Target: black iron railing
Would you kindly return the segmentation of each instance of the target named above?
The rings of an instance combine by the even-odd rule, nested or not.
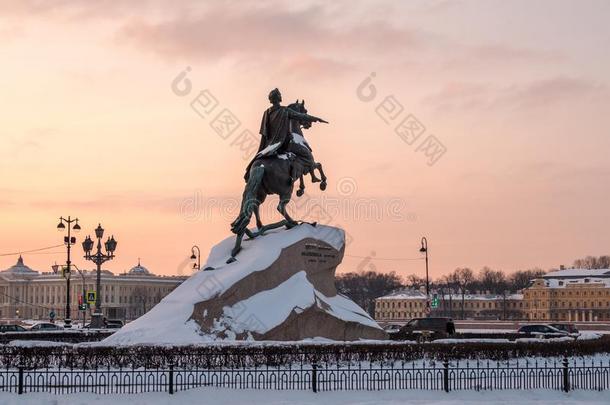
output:
[[[174,392],[201,387],[218,387],[238,389],[303,390],[323,391],[352,390],[441,390],[448,392],[458,390],[514,390],[547,389],[568,391],[573,390],[610,390],[610,360],[578,359],[565,358],[558,360],[533,360],[515,359],[508,361],[430,361],[371,363],[361,362],[355,363],[291,364],[280,366],[255,366],[239,368],[205,368],[170,365],[162,368],[90,368],[86,369],[64,368],[6,368],[0,371],[0,391],[17,393],[44,392],[59,394],[79,392],[108,393]]]
[[[473,341],[467,342],[458,341],[441,343],[437,342],[418,344],[411,342],[341,342],[326,343],[312,342],[298,342],[284,343],[274,342],[238,344],[213,344],[182,346],[135,345],[131,346],[77,345],[22,345],[17,343],[4,345],[0,344],[0,369],[24,367],[28,369],[59,368],[87,369],[108,367],[113,368],[123,367],[167,369],[172,363],[175,367],[193,369],[244,368],[264,364],[281,366],[291,364],[358,364],[398,362],[410,363],[421,359],[448,360],[453,362],[459,359],[483,359],[504,360],[522,358],[552,359],[567,356],[574,358],[610,356],[610,335],[604,335],[599,340],[553,341],[531,340],[520,342]]]

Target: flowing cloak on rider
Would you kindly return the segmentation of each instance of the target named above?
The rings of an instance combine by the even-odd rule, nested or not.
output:
[[[297,113],[284,106],[272,106],[263,113],[260,130],[261,140],[257,154],[253,158],[248,165],[245,172],[244,179],[248,181],[250,169],[254,161],[258,159],[276,154],[280,151],[286,150],[287,145],[290,141],[291,137],[290,132],[290,121],[291,115]]]

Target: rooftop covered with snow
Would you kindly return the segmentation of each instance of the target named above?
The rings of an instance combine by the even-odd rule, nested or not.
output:
[[[591,277],[606,278],[610,278],[610,269],[578,269],[575,268],[571,269],[567,269],[555,271],[546,274],[541,277],[545,279],[564,278],[580,278]]]
[[[389,300],[426,300],[426,294],[418,290],[410,289],[404,289],[378,298],[378,299]],[[523,294],[513,293],[505,296],[500,294],[464,294],[464,300],[471,300],[494,301],[507,299],[508,300],[519,300],[523,299]],[[442,295],[431,292],[431,296],[437,295],[438,299],[451,300],[461,300],[463,295],[458,293],[452,294],[446,294]]]

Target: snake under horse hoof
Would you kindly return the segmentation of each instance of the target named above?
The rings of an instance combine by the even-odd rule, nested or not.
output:
[[[251,239],[253,239],[259,236],[263,236],[266,231],[284,226],[288,229],[290,229],[296,226],[304,224],[308,224],[314,227],[317,227],[317,222],[311,222],[300,221],[292,223],[288,223],[284,220],[275,223],[264,226],[255,232],[248,230],[244,233]],[[226,261],[226,265],[237,261],[236,256],[242,248],[240,246],[236,251],[235,248],[231,251],[231,257]]]

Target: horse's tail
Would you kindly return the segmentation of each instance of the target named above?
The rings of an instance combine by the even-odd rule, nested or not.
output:
[[[249,176],[243,194],[240,212],[237,218],[232,222],[231,227],[232,232],[239,235],[244,233],[248,226],[253,212],[260,205],[260,201],[256,198],[258,189],[261,185],[265,170],[264,166],[255,166],[250,171]]]

